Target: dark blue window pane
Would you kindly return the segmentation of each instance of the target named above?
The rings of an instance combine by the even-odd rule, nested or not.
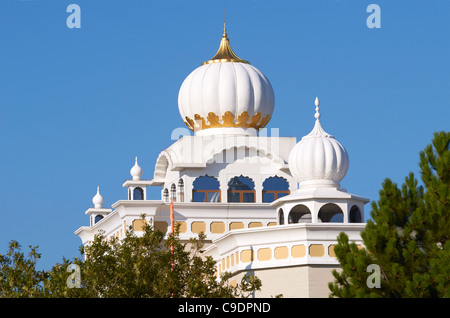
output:
[[[342,223],[343,221],[343,215],[342,213],[338,213],[336,214],[331,218],[330,223]]]
[[[143,200],[143,190],[140,188],[138,187],[133,190],[133,196],[134,200]]]
[[[355,206],[353,206],[350,211],[350,223],[361,223],[361,215],[359,209]]]
[[[94,221],[94,223],[96,223],[103,219],[103,216],[99,215],[96,215]]]
[[[196,202],[205,202],[205,193],[203,192],[193,192],[193,201]]]
[[[273,193],[263,193],[263,203],[269,203],[274,201],[275,199],[275,194]]]
[[[255,194],[253,193],[243,193],[243,202],[255,202]]]
[[[214,193],[210,192],[209,194],[208,192],[208,201],[211,202],[220,202],[220,192],[216,192]]]
[[[216,178],[208,176],[200,176],[194,180],[193,185],[193,202],[220,202],[220,192],[216,190],[220,190],[220,183]],[[200,190],[206,190],[206,192]],[[217,191],[210,191],[215,190]]]
[[[228,202],[240,202],[240,193],[238,193],[228,192]]]

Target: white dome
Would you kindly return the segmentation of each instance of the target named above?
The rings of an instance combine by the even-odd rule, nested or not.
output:
[[[259,129],[264,127],[269,121],[274,109],[274,93],[270,83],[263,73],[246,61],[239,59],[232,51],[225,33],[220,48],[215,57],[196,69],[185,79],[180,88],[178,100],[179,109],[182,119],[191,130],[197,131],[209,128],[237,127]]]
[[[349,164],[349,158],[346,150],[335,138],[324,131],[319,121],[320,115],[318,112],[318,99],[316,99],[316,120],[315,125],[312,131],[301,139],[292,149],[289,156],[289,168],[292,174],[299,183],[300,187],[315,186],[330,186],[339,187],[339,183],[345,176],[348,170]]]
[[[143,172],[142,168],[138,165],[137,158],[136,156],[135,161],[135,163],[133,167],[131,168],[130,173],[133,178],[133,180],[140,180],[141,175],[142,177]]]
[[[104,204],[104,199],[99,192],[99,187],[97,187],[97,192],[95,196],[93,197],[92,201],[94,205],[95,208],[102,208],[103,202]]]

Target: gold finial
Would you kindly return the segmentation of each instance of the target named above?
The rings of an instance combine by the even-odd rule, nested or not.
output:
[[[226,30],[225,13],[225,9],[224,11],[224,31],[220,46],[217,52],[214,57],[209,60],[202,63],[202,65],[214,63],[227,62],[237,62],[249,64],[251,63],[249,62],[241,59],[235,54],[231,48],[228,37],[227,36]]]
[[[226,27],[225,12],[225,8],[224,11],[224,30],[223,37],[226,38],[227,36],[226,31]]]

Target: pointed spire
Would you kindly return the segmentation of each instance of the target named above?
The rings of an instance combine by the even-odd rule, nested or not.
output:
[[[316,112],[314,116],[317,119],[315,120],[319,120],[320,116],[319,109],[319,101],[318,97],[316,97],[315,102],[315,106],[316,106],[315,110]]]
[[[223,36],[221,40],[220,46],[217,52],[214,57],[209,60],[202,63],[202,65],[214,63],[229,62],[236,62],[250,64],[250,62],[240,59],[233,51],[230,45],[230,44],[229,40],[227,36],[226,30],[225,15],[224,18],[224,31]]]
[[[319,101],[318,97],[316,97],[315,102],[315,113],[314,117],[316,118],[315,124],[313,130],[307,135],[302,138],[317,137],[335,138],[333,136],[325,132],[321,125],[319,118],[321,117],[320,113],[319,112]]]
[[[224,11],[224,29],[223,38],[227,38],[226,28],[225,13],[225,8]]]

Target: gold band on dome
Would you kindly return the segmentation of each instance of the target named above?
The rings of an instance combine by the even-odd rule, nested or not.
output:
[[[208,124],[205,119],[205,118],[196,113],[194,116],[194,120],[186,116],[185,119],[185,123],[191,131],[196,131],[211,128],[235,127],[260,129],[265,127],[270,120],[272,116],[267,115],[261,119],[261,113],[257,113],[250,118],[250,117],[247,111],[242,112],[241,114],[236,117],[232,112],[228,111],[221,115],[222,121],[220,121],[220,117],[213,112],[209,112],[207,118]]]
[[[240,59],[233,51],[230,45],[229,40],[227,37],[226,29],[224,28],[223,38],[222,38],[219,49],[213,58],[209,60],[202,63],[202,65],[215,63],[228,62],[238,62],[243,63],[250,64],[250,62]]]

